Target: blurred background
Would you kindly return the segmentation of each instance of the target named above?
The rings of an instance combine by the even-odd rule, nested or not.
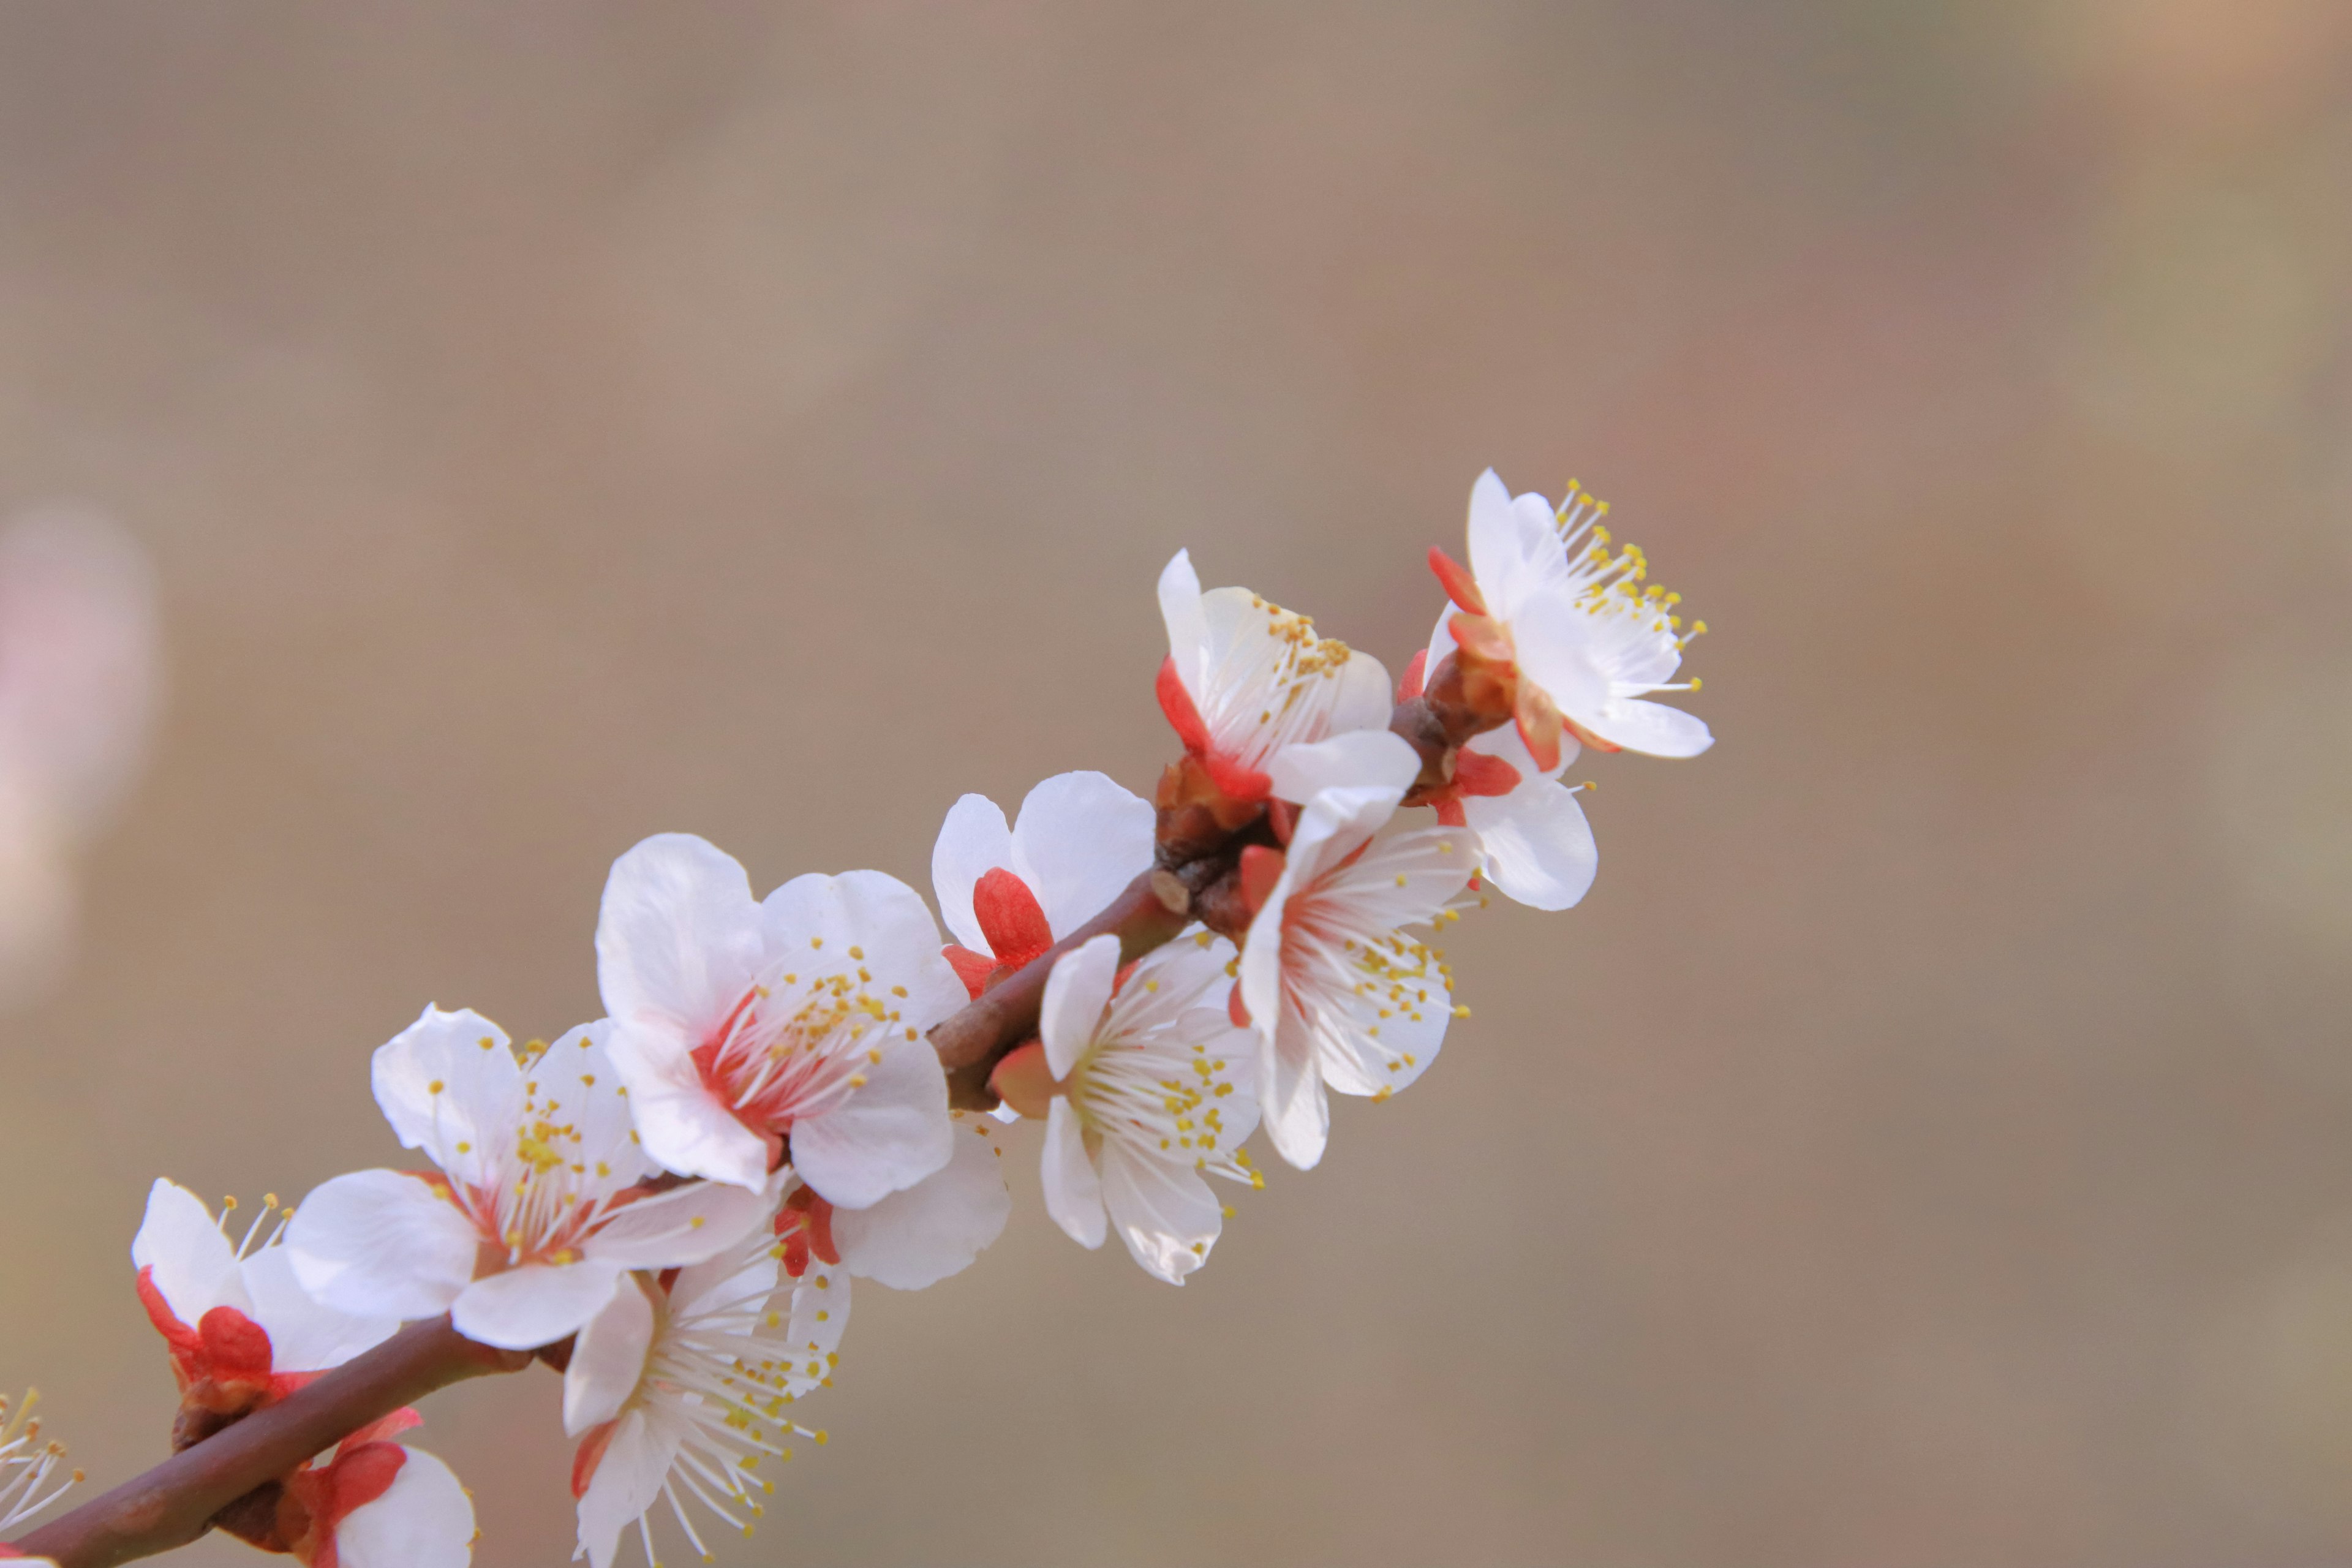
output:
[[[1457,538],[1472,478],[1592,486],[1714,633],[1695,652],[1717,750],[1695,763],[1587,757],[1602,871],[1579,910],[1474,917],[1449,944],[1475,1016],[1409,1096],[1343,1106],[1325,1166],[1243,1196],[1213,1266],[1180,1293],[1065,1240],[1037,1206],[1033,1138],[1016,1140],[1013,1227],[969,1272],[917,1297],[861,1289],[823,1450],[788,1470],[769,1524],[722,1560],[800,1564],[2316,1564],[2352,1550],[2352,37],[2341,0],[1654,1],[1400,5],[17,4],[0,11],[0,512],[68,499],[116,518],[150,557],[167,692],[130,797],[78,866],[79,938],[0,1018],[0,1383],[35,1382],[95,1491],[165,1452],[172,1377],[134,1300],[126,1250],[152,1175],[251,1200],[400,1155],[367,1095],[367,1055],[432,1000],[548,1036],[597,1011],[591,934],[609,860],[653,830],[707,834],[771,886],[799,871],[875,865],[922,886],[947,805],[1092,766],[1146,794],[1174,747],[1153,705],[1155,573],[1178,546],[1400,668],[1438,607],[1421,552]],[[572,1542],[555,1379],[539,1373],[436,1398],[424,1436],[474,1487],[488,1568],[561,1562]]]

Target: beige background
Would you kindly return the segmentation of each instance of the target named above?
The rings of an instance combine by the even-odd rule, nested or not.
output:
[[[163,584],[173,693],[148,776],[89,865],[81,956],[47,1001],[0,1021],[0,1382],[39,1381],[95,1486],[163,1453],[171,1380],[131,1295],[126,1247],[152,1174],[252,1198],[397,1154],[366,1093],[366,1055],[428,1001],[479,1006],[524,1036],[592,1016],[594,900],[610,858],[651,830],[702,831],[774,881],[868,864],[919,881],[947,805],[1093,765],[1145,792],[1173,748],[1151,701],[1154,573],[1178,545],[1399,666],[1437,606],[1419,552],[1456,536],[1469,480],[1490,462],[1524,489],[1584,479],[1715,630],[1696,661],[1719,746],[1700,763],[1589,760],[1602,873],[1578,911],[1475,917],[1450,943],[1475,1016],[1409,1096],[1343,1110],[1326,1165],[1245,1197],[1211,1269],[1180,1294],[1052,1230],[1024,1161],[1012,1230],[971,1272],[922,1295],[862,1294],[822,1454],[794,1466],[770,1528],[725,1561],[806,1564],[2305,1564],[2352,1555],[2352,13],[2335,0],[1648,0],[1484,6],[17,4],[0,11],[0,502],[89,497],[151,543]],[[555,1380],[541,1373],[434,1401],[425,1436],[473,1484],[490,1566],[558,1563],[571,1548]]]

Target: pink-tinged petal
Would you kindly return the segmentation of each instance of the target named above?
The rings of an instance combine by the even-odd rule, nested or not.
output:
[[[1025,797],[1012,833],[1013,858],[1006,863],[1033,889],[1058,940],[1101,910],[1153,863],[1156,813],[1153,805],[1097,771],[1061,773],[1039,783]]]
[[[1111,1226],[1117,1229],[1135,1261],[1154,1277],[1181,1287],[1185,1276],[1203,1264],[1222,1228],[1222,1205],[1197,1171],[1188,1165],[1150,1159],[1124,1144],[1106,1143],[1100,1173],[1102,1197]]]
[[[467,1568],[477,1528],[471,1500],[452,1471],[439,1458],[420,1449],[406,1447],[404,1459],[390,1487],[379,1497],[352,1510],[335,1526],[334,1543],[339,1568]]]
[[[416,1021],[373,1054],[372,1079],[376,1100],[404,1147],[421,1150],[455,1180],[468,1187],[489,1185],[499,1179],[499,1156],[520,1120],[524,1097],[523,1076],[502,1029],[472,1010],[446,1012],[429,1005]]]
[[[1278,1153],[1288,1163],[1301,1170],[1313,1168],[1322,1157],[1328,1137],[1328,1109],[1322,1077],[1317,1067],[1315,1046],[1304,1021],[1293,1008],[1285,1006],[1274,1016],[1271,1027],[1261,1026],[1257,1072],[1263,1124]]]
[[[568,1265],[528,1264],[473,1281],[457,1296],[451,1309],[452,1324],[460,1333],[481,1343],[509,1350],[533,1350],[575,1333],[610,1302],[624,1274],[619,1267],[593,1257]]]
[[[1047,1066],[1055,1079],[1066,1079],[1093,1042],[1112,994],[1119,963],[1120,942],[1117,936],[1108,933],[1096,937],[1056,960],[1045,985],[1040,1007],[1039,1030]]]
[[[1012,867],[1012,831],[1001,808],[982,795],[968,794],[960,798],[946,816],[934,847],[931,864],[935,895],[943,919],[959,944],[976,952],[987,952],[989,946],[972,908],[972,891],[980,878],[992,868]]]
[[[330,1306],[357,1316],[389,1316],[405,1321],[434,1316],[446,1310],[472,1278],[479,1238],[474,1226],[424,1179],[388,1170],[370,1170],[335,1177],[314,1191],[299,1204],[284,1242],[302,1287]]]
[[[584,1242],[583,1250],[587,1258],[625,1268],[657,1269],[700,1262],[740,1242],[772,1215],[783,1179],[780,1173],[756,1190],[716,1183],[692,1184],[625,1205]]]
[[[173,1183],[159,1178],[152,1185],[142,1223],[131,1248],[134,1268],[151,1268],[152,1281],[175,1316],[193,1326],[215,1306],[229,1306],[251,1315],[251,1305],[240,1276],[234,1249],[203,1201]]]
[[[963,1269],[1001,1234],[1011,1212],[1011,1201],[1002,1171],[999,1124],[985,1117],[955,1112],[951,1116],[952,1152],[947,1165],[908,1189],[891,1194],[865,1209],[836,1209],[832,1221],[833,1236],[845,1270],[897,1289],[919,1289]],[[794,1297],[796,1316],[808,1286]],[[846,1298],[835,1304],[845,1316]]]
[[[752,982],[764,956],[758,908],[740,864],[709,843],[691,835],[664,834],[645,840],[615,860],[604,890],[596,937],[600,987],[607,1014],[622,1027],[674,1037],[689,1050],[728,1014]]]
[[[677,1173],[757,1190],[767,1183],[772,1153],[767,1140],[747,1128],[704,1082],[694,1060],[669,1037],[616,1027],[606,1047],[613,1066],[628,1091],[627,1099],[645,1152],[661,1167]]]
[[[1627,751],[1667,758],[1686,758],[1701,754],[1714,743],[1707,724],[1687,712],[1652,701],[1619,698],[1607,703],[1596,716],[1570,715],[1598,736]]]
[[[866,1083],[851,1090],[845,1103],[798,1123],[793,1128],[791,1159],[802,1180],[838,1208],[863,1208],[913,1184],[946,1164],[953,1149],[944,1073],[929,1043],[919,1037],[878,1046],[881,1059],[859,1069]]]
[[[1421,771],[1421,757],[1406,741],[1385,728],[1355,730],[1313,744],[1292,744],[1276,753],[1269,769],[1277,798],[1304,805],[1326,789],[1361,788],[1386,790],[1401,797]]]
[[[1507,896],[1533,909],[1554,910],[1570,908],[1586,895],[1597,871],[1597,846],[1574,792],[1555,782],[1535,778],[1507,796],[1467,798],[1463,804],[1467,826],[1476,833],[1490,879]]]
[[[1607,679],[1596,659],[1590,618],[1567,592],[1549,592],[1535,595],[1521,607],[1510,625],[1516,656],[1522,676],[1546,693],[1559,710],[1580,722],[1601,710],[1610,693]]]
[[[1204,687],[1209,631],[1199,579],[1189,559],[1189,552],[1180,550],[1164,569],[1158,582],[1158,599],[1179,678],[1197,704],[1202,700]]]
[[[622,1282],[608,1303],[580,1331],[563,1376],[563,1420],[567,1436],[577,1437],[594,1426],[614,1419],[635,1390],[644,1373],[655,1331],[655,1310],[646,1287],[634,1275]]]
[[[1056,1098],[1050,1106],[1041,1161],[1041,1179],[1045,1205],[1051,1217],[1070,1237],[1089,1249],[1099,1247],[1107,1237],[1108,1225],[1099,1175],[1087,1152],[1080,1121],[1066,1098]]]
[[[253,1304],[249,1314],[268,1336],[273,1349],[273,1370],[279,1373],[324,1371],[339,1365],[391,1336],[399,1327],[399,1319],[389,1315],[354,1316],[319,1301],[299,1282],[288,1247],[269,1245],[255,1251],[239,1267],[245,1289]]]
[[[593,1568],[610,1568],[616,1558],[622,1531],[632,1527],[660,1498],[662,1487],[680,1447],[676,1436],[656,1429],[639,1410],[620,1416],[595,1463],[593,1473],[578,1494],[577,1522],[579,1543]]]

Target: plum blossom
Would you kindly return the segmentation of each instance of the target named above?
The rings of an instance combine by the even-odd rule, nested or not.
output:
[[[838,1209],[831,1215],[830,1233],[841,1265],[852,1274],[897,1289],[919,1289],[961,1270],[999,1237],[1011,1215],[1011,1198],[1002,1172],[1002,1128],[996,1118],[958,1110],[950,1113],[953,1142],[950,1163],[914,1186],[888,1195],[863,1209]],[[812,1209],[824,1206],[812,1193]]]
[[[56,971],[74,923],[74,852],[104,820],[137,769],[160,687],[153,586],[147,561],[131,538],[101,515],[58,507],[26,516],[0,533],[0,1002],[28,996]]]
[[[1244,892],[1255,907],[1240,957],[1237,996],[1257,1036],[1257,1089],[1268,1132],[1284,1159],[1302,1169],[1318,1163],[1328,1133],[1327,1089],[1382,1099],[1414,1081],[1435,1058],[1453,1012],[1449,978],[1436,952],[1406,933],[1406,928],[1440,921],[1476,869],[1476,847],[1469,831],[1447,826],[1400,830],[1390,823],[1418,761],[1401,740],[1381,772],[1321,789],[1306,806],[1284,854],[1256,848],[1244,857]]]
[[[1041,1173],[1047,1209],[1060,1227],[1084,1247],[1099,1247],[1113,1226],[1140,1268],[1173,1285],[1204,1263],[1221,1231],[1223,1211],[1203,1174],[1262,1186],[1241,1145],[1257,1124],[1257,1109],[1246,1079],[1236,1082],[1229,1067],[1254,1046],[1250,1037],[1227,1017],[1232,945],[1203,931],[1144,956],[1122,973],[1118,936],[1097,936],[1057,960],[1043,994],[1039,1042],[1022,1047],[1002,1062],[992,1081],[1011,1104],[1047,1121]]]
[[[631,1126],[631,1107],[607,1056],[608,1023],[576,1027],[550,1047],[534,1043],[520,1058],[499,1028],[476,1013],[427,1008],[418,1021],[374,1054],[375,1097],[404,1147],[425,1151],[439,1172],[365,1171],[331,1179],[302,1203],[287,1234],[291,1260],[302,1286],[330,1306],[365,1315],[415,1319],[448,1311],[461,1334],[500,1349],[534,1349],[574,1332],[606,1304],[629,1269],[688,1265],[715,1255],[760,1225],[774,1205],[774,1192],[697,1183],[648,1196],[636,1184],[655,1172]]]
[[[32,1414],[40,1400],[37,1391],[29,1389],[19,1402],[0,1394],[0,1531],[6,1531],[34,1517],[84,1478],[79,1470],[71,1470],[67,1478],[49,1485],[67,1451],[61,1443],[41,1437],[41,1422]],[[15,1559],[19,1555],[4,1542],[0,1542],[0,1558]],[[24,1559],[30,1563],[48,1561],[45,1559]]]
[[[1608,531],[1599,520],[1608,509],[1574,486],[1559,510],[1533,493],[1514,498],[1490,468],[1474,485],[1468,514],[1468,570],[1433,549],[1430,560],[1457,609],[1440,619],[1426,653],[1432,676],[1449,654],[1461,653],[1468,700],[1496,704],[1515,721],[1527,749],[1546,773],[1560,763],[1559,740],[1565,727],[1599,749],[1676,757],[1696,756],[1713,742],[1706,724],[1684,711],[1644,700],[1658,691],[1696,689],[1696,682],[1672,683],[1685,647],[1706,628],[1702,621],[1685,631],[1676,609],[1681,597],[1646,581],[1647,558],[1630,543],[1612,553]]]
[[[254,1542],[268,1550],[289,1552],[307,1568],[467,1568],[477,1528],[471,1500],[451,1469],[433,1454],[387,1440],[390,1434],[415,1421],[413,1412],[404,1412],[346,1436],[325,1463],[306,1462],[285,1479],[274,1515]]]
[[[953,1151],[944,1074],[924,1032],[968,1000],[964,987],[941,954],[937,924],[912,889],[877,871],[799,877],[756,902],[741,866],[705,841],[687,835],[662,835],[639,844],[616,861],[606,886],[596,940],[601,987],[614,1023],[613,1053],[647,1152],[668,1170],[756,1190],[788,1155],[797,1175],[837,1208],[865,1208],[941,1169]]]
[[[799,1425],[785,1413],[811,1390],[829,1384],[850,1307],[850,1279],[839,1268],[806,1259],[795,1279],[782,1276],[786,1246],[761,1234],[707,1261],[665,1276],[636,1274],[580,1335],[564,1376],[566,1432],[580,1439],[572,1472],[581,1555],[595,1568],[610,1568],[625,1531],[635,1526],[648,1563],[656,1563],[649,1511],[664,1502],[694,1549],[708,1561],[710,1555],[685,1505],[690,1500],[749,1536],[774,1484],[754,1474],[763,1461],[789,1462],[794,1436],[824,1444],[826,1434]]]
[[[1002,809],[982,795],[965,794],[947,814],[932,854],[934,891],[947,926],[958,941],[944,954],[975,998],[992,979],[1024,967],[1109,904],[1135,877],[1150,869],[1154,858],[1154,807],[1098,772],[1071,772],[1044,780],[1030,791],[1009,829]]]
[[[1455,753],[1453,777],[1436,789],[1415,791],[1414,802],[1433,806],[1443,825],[1468,827],[1475,836],[1481,867],[1497,889],[1521,904],[1549,911],[1572,907],[1588,892],[1597,869],[1597,846],[1573,789],[1559,783],[1559,776],[1580,750],[1574,739],[1563,737],[1559,762],[1548,770],[1538,765],[1515,726],[1507,725],[1475,736]],[[1416,655],[1399,688],[1400,701],[1420,695],[1426,656]]]
[[[1157,592],[1171,649],[1157,682],[1161,707],[1188,751],[1228,801],[1245,806],[1280,794],[1273,761],[1286,747],[1386,725],[1390,713],[1389,680],[1379,660],[1315,632],[1309,620],[1236,586],[1202,593],[1187,552],[1179,552],[1163,571]]]
[[[166,1342],[183,1398],[183,1422],[212,1426],[277,1401],[318,1373],[331,1368],[389,1337],[400,1324],[389,1315],[353,1316],[313,1299],[299,1281],[283,1239],[288,1219],[272,1194],[239,1241],[232,1242],[225,1228],[232,1199],[217,1220],[195,1194],[166,1179],[154,1182],[131,1250],[139,1296],[153,1325]]]

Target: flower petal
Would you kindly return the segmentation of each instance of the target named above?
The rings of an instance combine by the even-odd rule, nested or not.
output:
[[[1042,905],[1056,939],[1066,936],[1106,907],[1153,863],[1156,813],[1153,805],[1098,772],[1080,771],[1055,775],[1035,785],[1025,797],[1012,833],[1013,861],[1005,862],[1027,882]]]
[[[1361,729],[1314,743],[1288,745],[1275,754],[1269,768],[1276,797],[1303,805],[1326,789],[1360,787],[1388,790],[1400,796],[1411,786],[1421,769],[1421,757],[1409,742],[1387,729]]]
[[[580,1331],[563,1376],[563,1418],[566,1436],[577,1437],[593,1426],[616,1418],[644,1374],[655,1331],[655,1311],[646,1287],[633,1275],[615,1289],[610,1301]]]
[[[369,1170],[336,1177],[316,1189],[299,1204],[284,1242],[301,1286],[328,1305],[357,1316],[389,1316],[405,1321],[434,1316],[446,1310],[472,1278],[479,1237],[474,1225],[423,1179],[389,1170]]]
[[[1202,606],[1201,583],[1185,550],[1180,550],[1165,567],[1158,582],[1157,595],[1177,672],[1187,692],[1199,703],[1204,689],[1209,628]]]
[[[1269,1016],[1274,1022],[1259,1026],[1258,1083],[1263,1124],[1281,1158],[1297,1169],[1311,1169],[1319,1162],[1328,1142],[1329,1113],[1322,1076],[1318,1067],[1313,1041],[1306,1023],[1294,1007],[1285,1006]]]
[[[879,1046],[880,1059],[861,1069],[866,1082],[835,1108],[795,1124],[791,1132],[791,1160],[805,1183],[839,1208],[864,1208],[893,1192],[909,1187],[946,1164],[953,1150],[945,1078],[931,1045],[919,1037]]]
[[[1222,1228],[1222,1205],[1191,1164],[1152,1159],[1126,1143],[1106,1142],[1100,1173],[1102,1198],[1110,1219],[1136,1262],[1157,1278],[1177,1286],[1205,1260]]]
[[[1055,960],[1043,993],[1038,1026],[1049,1069],[1056,1079],[1066,1079],[1096,1039],[1106,1005],[1110,1000],[1119,963],[1120,942],[1118,936],[1105,932]]]
[[[1463,802],[1466,825],[1475,833],[1492,881],[1507,896],[1528,907],[1548,910],[1565,910],[1579,902],[1589,889],[1597,871],[1597,847],[1575,792],[1553,781],[1532,777],[1505,797],[1470,797]]]
[[[832,1233],[845,1268],[898,1290],[920,1289],[963,1269],[1001,1234],[1011,1212],[1011,1200],[1001,1168],[1001,1126],[988,1117],[951,1112],[952,1152],[946,1165],[912,1187],[887,1196],[864,1209],[839,1209],[833,1215]]]
[[[447,1012],[428,1005],[417,1020],[373,1054],[372,1079],[376,1100],[404,1147],[421,1150],[463,1187],[491,1186],[501,1179],[499,1157],[507,1151],[520,1119],[524,1096],[523,1077],[503,1030],[471,1009]]]
[[[131,1249],[134,1268],[152,1268],[152,1281],[175,1316],[193,1328],[213,1307],[227,1305],[251,1315],[251,1304],[238,1271],[234,1249],[201,1198],[161,1177],[152,1184],[143,1219]]]
[[[786,955],[803,978],[811,972],[851,973],[863,966],[877,977],[877,983],[905,985],[909,994],[900,1003],[901,1023],[921,1032],[967,1004],[969,994],[941,953],[939,927],[918,893],[898,879],[874,870],[854,870],[834,876],[811,874],[793,879],[769,894],[761,915],[772,952]]]
[[[972,890],[979,879],[992,868],[1013,867],[1012,832],[1001,808],[982,795],[968,794],[960,798],[946,816],[934,847],[931,864],[935,895],[943,919],[959,943],[978,952],[990,950],[972,908]]]
[[[616,1211],[583,1243],[586,1257],[625,1268],[664,1268],[700,1262],[737,1244],[772,1215],[784,1178],[779,1173],[757,1190],[714,1183],[697,1183],[631,1202]]]
[[[457,1298],[451,1309],[452,1325],[467,1338],[501,1349],[534,1350],[576,1332],[609,1304],[624,1272],[613,1263],[593,1256],[568,1265],[530,1263],[472,1281]]]
[[[1655,702],[1629,699],[1610,700],[1591,719],[1579,713],[1576,720],[1602,739],[1629,751],[1662,757],[1686,758],[1701,754],[1712,745],[1713,738],[1706,723],[1687,712]]]
[[[1549,591],[1530,596],[1509,623],[1517,660],[1523,676],[1546,693],[1561,712],[1581,722],[1601,711],[1610,694],[1607,679],[1596,658],[1589,616],[1567,591]]]
[[[1085,1148],[1081,1125],[1066,1098],[1057,1097],[1050,1105],[1041,1163],[1042,1185],[1047,1212],[1070,1237],[1087,1248],[1100,1247],[1107,1237],[1107,1223],[1100,1178]]]
[[[417,1448],[404,1448],[404,1459],[390,1487],[381,1496],[351,1510],[334,1528],[334,1547],[339,1568],[467,1568],[477,1526],[470,1499],[448,1466],[433,1455]]]
[[[579,1499],[576,1513],[579,1543],[593,1568],[609,1568],[616,1558],[621,1531],[635,1523],[657,1500],[680,1446],[677,1435],[655,1428],[641,1411],[632,1411],[618,1419]]]
[[[667,833],[646,839],[616,859],[605,886],[596,934],[599,982],[606,1011],[621,1027],[674,1037],[689,1050],[721,1021],[752,983],[764,956],[759,913],[741,865],[698,837]]]
[[[245,1289],[253,1304],[249,1316],[267,1332],[273,1349],[273,1371],[281,1373],[322,1371],[335,1367],[390,1337],[399,1328],[399,1320],[390,1315],[354,1316],[320,1302],[299,1284],[287,1247],[265,1246],[246,1259],[240,1268]]]
[[[697,1065],[673,1035],[616,1027],[606,1046],[613,1067],[628,1090],[627,1098],[645,1152],[662,1167],[677,1173],[755,1189],[765,1185],[772,1154],[768,1141],[746,1127],[704,1081]]]

